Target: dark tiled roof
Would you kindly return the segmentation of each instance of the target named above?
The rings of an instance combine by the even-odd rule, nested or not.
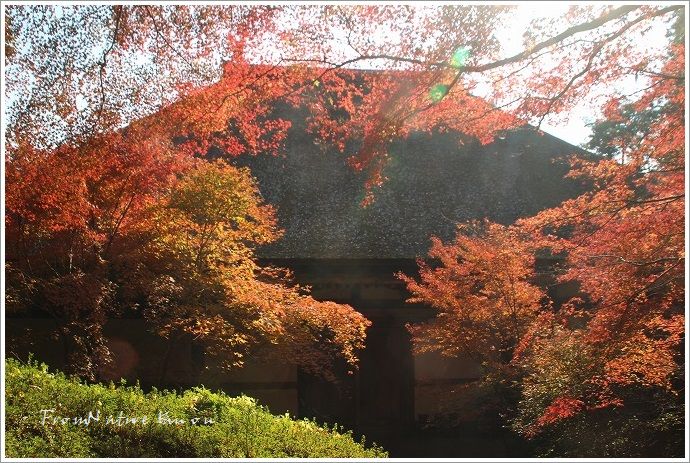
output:
[[[264,199],[277,207],[280,226],[286,231],[282,240],[260,249],[259,256],[266,258],[412,258],[427,254],[432,234],[446,240],[453,238],[456,221],[484,218],[506,224],[520,217],[531,215],[575,195],[580,188],[574,181],[562,178],[569,168],[562,158],[583,151],[549,135],[541,136],[530,128],[514,130],[485,147],[470,139],[460,145],[458,133],[413,133],[407,139],[394,142],[389,152],[391,160],[384,172],[389,179],[376,193],[375,203],[366,208],[361,207],[364,178],[346,165],[347,155],[323,151],[306,129],[305,113],[293,109],[288,117],[294,122],[287,137],[285,157],[260,156],[236,158],[234,164],[250,167],[259,184]]]

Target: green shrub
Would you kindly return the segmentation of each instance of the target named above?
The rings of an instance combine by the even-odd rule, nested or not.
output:
[[[49,373],[46,366],[33,363],[26,365],[7,358],[5,407],[6,457],[258,457],[349,457],[382,458],[388,456],[379,446],[367,447],[337,426],[320,426],[311,421],[291,419],[288,415],[273,416],[252,398],[244,396],[233,398],[219,392],[212,392],[202,387],[193,388],[182,393],[154,390],[146,394],[138,387],[94,384],[87,385],[58,373]],[[88,420],[89,412],[99,420]],[[117,419],[121,413],[130,420]]]

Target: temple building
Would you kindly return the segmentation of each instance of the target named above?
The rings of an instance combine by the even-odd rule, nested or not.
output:
[[[350,304],[372,321],[358,371],[350,376],[344,371],[335,384],[306,374],[288,364],[250,364],[230,374],[219,371],[198,347],[184,341],[173,346],[172,363],[163,371],[160,359],[166,355],[167,342],[149,334],[142,319],[113,319],[105,326],[116,361],[109,374],[113,379],[125,378],[149,386],[187,387],[199,385],[255,397],[276,413],[285,412],[330,423],[338,423],[388,447],[392,456],[405,454],[404,439],[425,420],[441,410],[445,396],[478,378],[478,366],[462,359],[449,359],[430,354],[414,356],[407,324],[427,320],[435,314],[430,308],[406,303],[409,294],[395,272],[416,275],[416,259],[426,257],[432,235],[447,241],[454,237],[457,222],[486,218],[506,225],[575,196],[581,186],[564,176],[568,170],[567,156],[583,152],[578,148],[528,127],[508,131],[486,146],[457,132],[415,133],[393,143],[389,152],[391,159],[384,172],[388,180],[375,191],[375,202],[366,208],[361,206],[364,178],[346,165],[347,154],[326,153],[308,132],[304,114],[292,109],[292,125],[287,136],[284,156],[239,157],[233,163],[250,167],[266,202],[275,205],[284,237],[259,251],[261,261],[293,270],[297,283],[311,286],[314,298]],[[59,368],[63,362],[63,354],[48,336],[36,337],[31,345],[15,348],[36,353],[39,359]],[[49,332],[53,323],[48,319],[8,319],[8,338],[20,335],[25,327]],[[562,288],[552,287],[555,298]]]

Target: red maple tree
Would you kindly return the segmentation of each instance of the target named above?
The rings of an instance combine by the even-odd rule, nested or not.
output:
[[[642,45],[641,34],[685,11],[678,5],[575,5],[560,17],[533,22],[523,38],[524,49],[505,56],[496,32],[511,19],[512,8],[489,6],[175,6],[121,5],[65,7],[15,5],[7,7],[5,38],[7,61],[6,204],[8,307],[41,307],[59,317],[85,357],[99,363],[108,354],[101,333],[105,318],[125,306],[145,310],[163,334],[184,333],[203,338],[220,353],[239,362],[249,346],[284,342],[299,361],[318,370],[326,351],[317,345],[322,339],[352,363],[368,322],[347,306],[313,301],[301,289],[288,286],[275,270],[258,268],[253,259],[254,245],[278,238],[270,208],[262,204],[247,173],[224,165],[197,162],[214,145],[227,156],[279,152],[289,122],[271,113],[278,103],[308,108],[310,132],[337,150],[345,151],[349,140],[361,141],[349,165],[367,173],[365,204],[375,199],[375,188],[384,186],[388,144],[414,130],[455,129],[489,143],[496,133],[530,123],[536,126],[584,101],[602,109],[610,131],[604,134],[614,158],[574,161],[570,175],[583,177],[592,187],[585,194],[507,228],[485,223],[483,233],[467,235],[463,228],[453,244],[434,243],[432,254],[443,262],[438,269],[422,268],[421,282],[406,279],[415,297],[437,308],[440,319],[414,331],[424,350],[435,343],[445,353],[470,353],[504,366],[524,368],[522,413],[517,428],[530,436],[593,411],[624,405],[625,391],[636,387],[677,391],[678,346],[684,335],[684,47],[682,40],[654,50]],[[561,281],[579,281],[582,295],[559,308],[550,308],[532,279],[532,253],[541,247],[566,256]],[[648,87],[627,98],[614,88],[632,75],[647,79]],[[220,216],[215,208],[228,193],[242,212],[237,216]],[[124,284],[145,273],[145,288]],[[226,318],[228,304],[239,309],[240,319]],[[194,294],[194,281],[203,281],[204,295]]]

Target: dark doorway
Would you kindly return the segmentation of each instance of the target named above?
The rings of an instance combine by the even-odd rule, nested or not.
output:
[[[412,429],[414,425],[414,367],[409,333],[402,322],[393,316],[371,318],[372,325],[367,332],[367,346],[360,356],[360,367],[354,375],[348,375],[344,369],[337,382],[332,383],[303,372],[299,373],[299,416],[315,419],[320,422],[337,423],[351,429],[358,435],[365,435],[369,442],[373,441],[383,444]]]
[[[375,318],[367,333],[367,346],[361,357],[361,362],[358,377],[359,398],[358,429],[366,434],[374,434],[398,432],[411,426],[414,419],[414,370],[410,336],[404,325],[393,317]]]

